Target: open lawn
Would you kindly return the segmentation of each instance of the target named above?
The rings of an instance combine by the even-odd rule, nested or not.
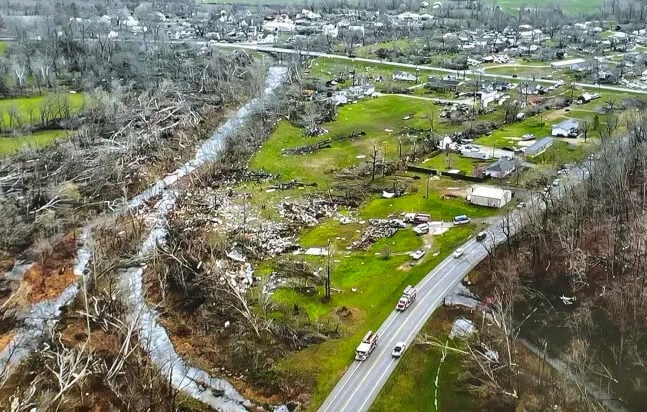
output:
[[[583,160],[590,152],[595,147],[590,143],[569,143],[567,138],[562,140],[555,141],[552,147],[542,154],[530,160],[533,163],[549,165],[560,165],[569,164],[574,162]]]
[[[466,227],[457,227],[442,235],[435,238],[434,249],[440,252],[436,257],[429,256],[419,264],[409,268],[407,256],[396,255],[387,260],[380,259],[371,254],[360,254],[347,257],[339,256],[337,265],[333,268],[332,279],[333,289],[342,291],[334,293],[331,302],[325,304],[320,301],[324,290],[319,290],[317,296],[309,297],[290,290],[278,290],[274,296],[276,301],[292,307],[296,304],[302,310],[307,312],[310,321],[333,329],[339,324],[342,337],[313,346],[288,356],[277,367],[291,373],[310,377],[316,379],[316,386],[309,410],[316,410],[352,361],[355,348],[363,335],[369,329],[377,329],[392,310],[403,289],[409,284],[414,284],[421,280],[428,272],[478,229],[471,225]],[[352,316],[347,319],[340,319],[335,313],[335,309],[344,306],[352,310]],[[398,268],[404,266],[408,267],[406,271]],[[352,292],[350,288],[356,288],[356,292]]]
[[[0,56],[4,56],[6,53],[8,45],[7,42],[3,41],[0,41]]]
[[[433,169],[444,171],[455,169],[460,170],[463,174],[471,175],[475,168],[485,166],[490,162],[466,158],[457,153],[446,152],[436,156],[422,163],[422,166]]]
[[[280,174],[282,180],[295,179],[316,182],[324,187],[332,181],[334,172],[359,163],[369,161],[375,145],[380,158],[386,154],[387,159],[393,159],[399,156],[398,146],[399,142],[398,133],[406,126],[421,128],[430,128],[427,116],[432,115],[431,102],[397,96],[384,96],[376,99],[368,99],[356,104],[352,104],[340,107],[337,120],[321,125],[330,132],[324,136],[312,138],[305,137],[302,131],[286,121],[282,121],[267,141],[252,159],[251,168]],[[342,134],[347,135],[355,131],[365,131],[367,136],[333,143],[331,148],[325,148],[307,155],[282,155],[281,149],[310,144],[328,137]],[[401,137],[402,151],[406,153],[411,143],[406,137]],[[402,118],[413,113],[413,118],[406,121]],[[360,160],[356,156],[366,156]]]
[[[562,0],[557,5],[564,11],[571,14],[582,13],[598,9],[602,4],[604,0]],[[547,4],[545,0],[497,0],[496,4],[509,11],[516,11],[521,6],[530,8],[536,6],[541,6]]]
[[[460,354],[450,350],[441,364],[442,349],[429,345],[412,344],[404,353],[393,373],[387,381],[369,411],[374,412],[409,411],[472,411],[471,396],[460,384],[458,380],[463,371]],[[448,340],[448,334],[451,329],[452,321],[455,317],[454,313],[443,308],[435,312],[431,319],[424,326],[420,334],[431,336],[434,340],[452,347],[456,347],[461,344],[454,340]]]
[[[69,109],[71,113],[78,112],[83,107],[85,100],[85,95],[80,92],[75,94],[65,94],[7,99],[0,99],[0,118],[4,128],[12,128],[17,126],[36,123],[40,121],[41,110],[46,103],[49,109],[54,111],[57,106],[69,105]],[[17,119],[13,118],[10,114],[13,110],[17,115]],[[15,122],[21,123],[19,125]]]
[[[42,147],[53,143],[56,139],[65,138],[69,135],[70,131],[60,130],[47,130],[33,133],[29,135],[14,137],[0,137],[0,156],[15,153],[26,147]]]
[[[389,86],[396,86],[404,88],[414,86],[416,82],[409,82],[393,81],[392,77],[395,72],[404,71],[415,75],[417,70],[391,66],[387,64],[371,63],[352,60],[353,61],[331,58],[318,57],[312,61],[310,68],[310,76],[324,80],[330,80],[333,76],[342,75],[348,75],[351,71],[355,70],[357,76],[364,76],[370,78],[380,76],[386,81],[376,83],[376,88],[379,89]],[[431,75],[446,75],[446,72],[426,70],[418,74],[420,75],[419,83],[426,81],[427,77]],[[349,80],[340,85],[340,87],[347,87],[351,86],[351,81]]]

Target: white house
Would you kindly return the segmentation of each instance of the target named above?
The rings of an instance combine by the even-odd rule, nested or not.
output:
[[[556,61],[551,63],[550,65],[551,69],[567,69],[575,70],[586,62],[586,60],[581,58],[575,58],[575,59]]]
[[[267,21],[263,23],[263,30],[270,32],[276,31],[281,32],[293,32],[296,28],[296,24],[286,15],[282,15],[271,21]]]
[[[557,137],[573,137],[577,136],[579,127],[579,122],[574,119],[568,119],[556,124],[552,125],[551,131],[551,135]]]
[[[506,205],[512,198],[512,191],[489,186],[473,186],[471,192],[467,197],[468,201],[473,204],[488,207],[500,208]]]

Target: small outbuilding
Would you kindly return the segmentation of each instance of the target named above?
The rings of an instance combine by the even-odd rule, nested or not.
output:
[[[471,192],[467,197],[469,202],[473,204],[488,207],[500,208],[506,205],[512,199],[512,192],[509,190],[499,188],[491,186],[484,186],[481,185],[473,187]]]

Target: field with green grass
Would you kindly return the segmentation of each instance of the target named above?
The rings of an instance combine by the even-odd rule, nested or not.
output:
[[[465,411],[472,410],[472,396],[459,384],[459,378],[463,370],[461,362],[462,356],[457,352],[449,350],[442,361],[442,349],[429,345],[412,344],[405,351],[393,373],[387,381],[369,410],[371,412],[412,411]],[[426,323],[421,331],[421,335],[428,335],[442,344],[460,348],[461,342],[447,339],[456,313],[443,308],[435,312],[431,319]]]
[[[570,13],[583,13],[593,11],[599,8],[603,4],[603,0],[561,0],[558,4],[563,11]],[[509,11],[516,11],[521,6],[528,7],[541,6],[547,4],[545,0],[497,0],[493,3]]]
[[[333,180],[333,171],[337,171],[360,162],[357,156],[365,156],[362,161],[368,161],[375,145],[380,157],[385,154],[388,159],[395,159],[399,154],[399,142],[402,142],[404,154],[412,143],[403,137],[399,139],[398,134],[405,126],[427,129],[431,126],[427,116],[434,115],[431,102],[396,96],[385,96],[375,99],[368,99],[359,103],[340,107],[336,121],[321,125],[330,132],[323,136],[313,138],[304,136],[303,131],[284,120],[252,159],[251,168],[280,174],[282,181],[296,178],[317,183],[324,186]],[[341,134],[348,135],[354,131],[365,131],[367,136],[333,143],[331,148],[326,148],[307,155],[283,155],[280,149],[301,146]],[[406,121],[402,118],[413,113],[413,118]]]
[[[32,147],[36,148],[45,146],[53,143],[56,139],[65,138],[69,136],[70,131],[62,130],[49,130],[32,133],[32,134],[15,137],[0,137],[0,156],[15,153],[27,147]]]
[[[50,110],[57,105],[68,105],[71,113],[78,112],[83,107],[85,100],[85,95],[80,92],[75,94],[64,94],[17,98],[9,99],[0,99],[0,118],[4,127],[9,128],[12,121],[16,122],[16,119],[21,125],[37,123],[40,122],[41,111],[44,104],[48,104]],[[17,118],[12,120],[10,112],[15,111]]]
[[[371,63],[354,60],[318,57],[312,60],[309,72],[311,76],[324,80],[329,80],[338,75],[346,75],[352,71],[355,70],[357,76],[365,76],[369,78],[380,76],[384,79],[386,83],[403,87],[410,87],[415,85],[415,82],[409,82],[393,81],[392,77],[394,73],[404,71],[415,75],[417,70],[410,68],[402,68],[387,64]],[[445,75],[448,73],[441,71],[425,70],[418,73],[420,77],[419,82],[424,82],[431,75]],[[342,87],[349,87],[352,81],[348,80],[338,86]],[[380,88],[381,84],[377,83],[376,88]]]
[[[8,45],[6,41],[0,41],[0,56],[4,56],[6,54]]]

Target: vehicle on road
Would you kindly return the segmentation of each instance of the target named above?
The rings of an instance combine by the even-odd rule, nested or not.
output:
[[[415,260],[419,260],[420,259],[424,256],[426,250],[420,249],[410,253],[411,258]]]
[[[403,311],[407,309],[415,301],[417,294],[417,289],[409,285],[405,289],[395,308],[399,311]]]
[[[483,231],[480,231],[476,236],[476,240],[480,242],[484,240],[487,236],[487,233]]]
[[[470,224],[471,220],[468,216],[464,215],[454,216],[453,221],[454,225]]]
[[[560,183],[559,179],[555,179],[552,184],[554,186],[559,186],[559,181]]]
[[[378,336],[377,332],[369,331],[364,337],[361,342],[356,349],[356,353],[355,358],[356,360],[361,361],[366,360],[370,354],[375,348],[377,346]]]
[[[392,357],[397,358],[401,357],[401,356],[404,351],[406,347],[406,343],[404,342],[397,342],[392,352]]]
[[[453,253],[453,257],[455,258],[459,258],[464,254],[464,250],[461,248],[457,248]]]

